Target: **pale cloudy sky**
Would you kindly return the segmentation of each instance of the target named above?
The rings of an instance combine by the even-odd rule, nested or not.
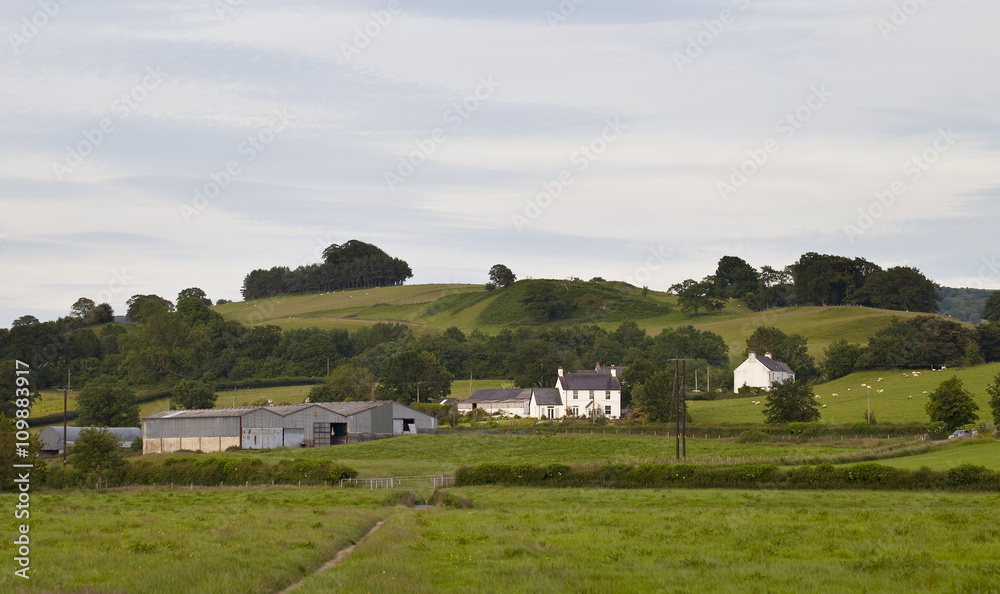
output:
[[[663,289],[686,278],[710,275],[721,255],[739,255],[754,265],[787,266],[807,251],[864,257],[885,266],[912,265],[943,285],[1000,288],[1000,151],[999,4],[992,0],[664,1],[553,0],[476,2],[452,0],[177,0],[170,2],[7,0],[0,19],[0,327],[28,312],[46,320],[65,313],[80,295],[111,303],[120,314],[132,293],[156,293],[173,300],[181,288],[200,286],[213,298],[239,299],[242,279],[253,268],[316,262],[324,246],[354,238],[370,242],[411,263],[415,282],[485,282],[490,265],[504,262],[521,277],[603,277]]]

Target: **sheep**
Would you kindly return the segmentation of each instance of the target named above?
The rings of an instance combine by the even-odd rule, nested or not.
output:
[[[884,381],[882,380],[884,379],[880,377],[877,381],[880,382]]]
[[[912,399],[913,398],[911,394],[910,396],[909,394],[908,399]]]
[[[819,399],[822,397],[819,395],[815,395],[814,398]]]
[[[824,404],[823,403],[822,408],[827,408],[827,406],[828,405]]]
[[[833,393],[832,395],[833,397],[837,397],[840,395],[836,393]]]

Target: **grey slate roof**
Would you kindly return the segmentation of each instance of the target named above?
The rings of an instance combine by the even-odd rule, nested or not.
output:
[[[592,371],[581,371],[577,372],[565,373],[565,375],[557,380],[564,390],[621,390],[621,386],[617,378]]]
[[[765,356],[756,356],[756,360],[763,364],[768,370],[773,371],[782,372],[790,374],[795,374],[785,363],[777,361]]]
[[[528,400],[531,396],[531,389],[481,389],[476,391],[464,402],[498,402],[510,400]]]
[[[562,405],[560,394],[558,389],[554,388],[534,388],[533,393],[536,404],[543,406],[549,406]]]
[[[280,416],[286,416],[311,407],[319,407],[346,416],[350,416],[364,411],[391,403],[391,401],[364,401],[358,402],[303,403],[291,405],[273,406],[258,406],[234,408],[228,408],[164,411],[145,417],[143,419],[195,418],[241,417],[257,410],[266,410]]]

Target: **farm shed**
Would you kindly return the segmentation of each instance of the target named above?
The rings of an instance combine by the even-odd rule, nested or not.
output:
[[[63,426],[50,426],[42,429],[38,435],[42,443],[42,450],[48,452],[60,452],[64,450],[63,437]],[[142,429],[135,427],[115,427],[106,429],[119,438],[122,448],[130,447],[134,439],[142,437]],[[81,431],[87,427],[66,427],[66,439],[69,446],[73,446]]]
[[[309,403],[284,406],[267,406],[160,412],[143,419],[143,453],[165,453],[181,450],[210,452],[223,451],[234,446],[246,449],[270,449],[280,447],[307,447],[342,444],[408,434],[437,432],[437,419],[393,401]]]

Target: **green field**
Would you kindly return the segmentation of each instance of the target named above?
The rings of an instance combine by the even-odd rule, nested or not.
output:
[[[914,377],[912,371],[871,371],[855,373],[834,381],[817,385],[814,391],[820,397],[822,422],[836,424],[847,424],[866,420],[869,390],[861,384],[871,385],[871,409],[876,421],[898,423],[929,422],[925,407],[928,400],[927,392],[933,392],[940,384],[954,375],[962,379],[965,389],[973,394],[980,409],[979,414],[982,421],[991,425],[986,386],[1000,374],[1000,362],[968,368],[948,369],[940,372],[918,371],[919,377]],[[762,405],[756,406],[750,401],[763,399],[740,398],[731,400],[688,402],[694,423],[711,424],[736,423],[764,423]]]
[[[287,328],[355,329],[378,322],[396,322],[408,325],[417,333],[439,331],[453,325],[467,332],[477,329],[493,334],[507,326],[483,324],[478,317],[500,294],[485,294],[481,285],[445,285],[410,285],[309,295],[286,296],[214,306],[226,319],[234,319],[250,325],[272,324]],[[634,320],[652,336],[666,328],[689,324],[719,334],[727,343],[734,361],[741,359],[747,337],[760,325],[775,326],[788,333],[798,333],[808,337],[810,353],[820,357],[824,348],[840,338],[865,345],[869,336],[887,325],[895,318],[911,318],[921,314],[849,306],[827,307],[796,307],[754,312],[732,300],[723,311],[695,316],[676,310],[668,314]],[[649,300],[676,306],[676,296],[651,290]],[[628,295],[638,292],[636,288],[619,283],[603,283]],[[599,326],[609,329],[617,328],[619,322],[599,322]],[[564,321],[559,324],[592,323],[585,318]]]
[[[1000,495],[989,494],[865,492],[822,492],[540,489],[485,487],[449,489],[472,503],[472,509],[383,507],[384,490],[284,487],[276,488],[119,491],[101,494],[75,492],[34,494],[31,520],[32,578],[29,584],[7,572],[0,580],[2,591],[276,592],[308,575],[298,592],[713,592],[734,590],[757,592],[812,592],[995,591],[1000,569],[995,553],[1000,542]],[[387,522],[338,567],[310,576],[325,562],[381,519]],[[15,556],[11,538],[4,538],[3,551],[8,560]],[[0,505],[13,506],[13,495],[3,494]]]
[[[935,470],[946,470],[965,464],[983,466],[995,471],[1000,471],[1000,441],[984,440],[973,441],[962,440],[949,448],[913,456],[887,459],[879,463],[899,468],[913,470],[925,467]]]
[[[324,448],[297,450],[250,451],[230,452],[228,456],[261,458],[272,462],[291,457],[331,459],[359,470],[362,477],[377,477],[452,474],[458,467],[486,462],[548,464],[555,463],[578,464],[598,464],[672,460],[675,455],[675,439],[662,435],[627,435],[625,428],[596,428],[597,434],[522,434],[498,435],[467,433],[410,436]],[[687,439],[687,450],[690,460],[710,463],[746,461],[762,459],[773,460],[786,457],[846,455],[870,449],[882,443],[876,440],[854,440],[816,444],[780,443],[738,444],[735,439],[707,439],[703,436]]]

